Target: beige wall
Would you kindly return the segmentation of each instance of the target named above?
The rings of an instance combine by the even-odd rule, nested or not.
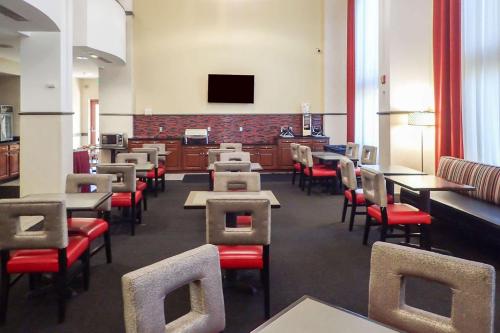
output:
[[[311,112],[323,112],[323,55],[316,50],[323,47],[323,0],[240,0],[236,1],[218,0],[193,1],[179,0],[142,0],[134,3],[134,71],[136,98],[136,113],[143,114],[145,108],[152,108],[154,114],[239,113],[281,113],[300,112],[300,103],[311,102]],[[242,74],[255,74],[255,104],[207,104],[207,77],[209,73]]]
[[[20,122],[19,118],[20,106],[20,77],[12,75],[0,75],[0,104],[11,105],[14,107],[14,116],[13,120],[14,124],[13,128],[13,132],[15,136],[19,136],[20,130]]]
[[[99,92],[98,79],[91,79],[73,78],[73,113],[74,111],[73,120],[73,148],[89,144],[90,139],[89,136],[89,122],[90,100],[95,99],[99,99]]]
[[[10,74],[15,75],[20,75],[20,66],[19,62],[17,62],[7,59],[0,57],[0,73]]]

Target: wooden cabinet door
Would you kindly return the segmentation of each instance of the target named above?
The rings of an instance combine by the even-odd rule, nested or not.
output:
[[[261,166],[265,169],[275,169],[276,167],[276,152],[275,148],[271,146],[266,146],[268,147],[260,147],[258,151],[259,153],[259,158]]]
[[[10,146],[9,155],[9,176],[11,177],[15,177],[19,176],[19,156],[20,152],[19,149],[19,145],[12,145]]]
[[[202,170],[202,151],[203,150],[198,147],[184,147],[183,150],[183,169],[186,170],[190,170],[197,171]]]
[[[9,154],[8,145],[3,145],[5,146],[0,146],[0,180],[8,179],[9,177]]]
[[[256,147],[248,146],[244,146],[243,149],[243,151],[250,153],[250,159],[252,163],[260,163],[260,159],[258,149],[254,148]]]
[[[166,150],[171,152],[171,154],[166,157],[166,170],[171,171],[178,171],[182,169],[181,162],[181,145],[180,141],[170,140],[165,142],[165,146]]]
[[[324,145],[326,145],[330,142],[329,141],[328,139],[316,139],[313,141],[312,150],[313,151],[324,151]]]

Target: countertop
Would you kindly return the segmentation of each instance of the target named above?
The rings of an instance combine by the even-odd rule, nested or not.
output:
[[[207,143],[200,139],[199,142],[191,142],[187,144],[184,144],[184,137],[133,137],[128,140],[137,141],[149,141],[154,140],[158,141],[167,140],[177,140],[182,141],[182,144],[188,146],[198,146],[215,145],[219,145],[220,142],[211,141],[211,140]],[[307,136],[297,135],[292,138],[288,138],[284,137],[276,136],[272,142],[261,142],[243,143],[243,145],[276,145],[279,139],[310,139],[308,138],[317,139],[326,139],[330,138],[326,136],[319,137]]]
[[[18,139],[13,139],[15,140],[8,141],[4,141],[0,142],[0,145],[6,145],[15,144],[19,144],[20,142],[20,140]]]

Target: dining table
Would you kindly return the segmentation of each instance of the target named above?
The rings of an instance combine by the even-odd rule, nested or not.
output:
[[[251,165],[250,167],[252,172],[257,171],[262,171],[263,169],[263,168],[260,163],[251,163]],[[214,163],[212,163],[207,167],[207,171],[209,171],[210,172],[215,170],[215,166]]]
[[[302,297],[287,307],[251,332],[254,333],[301,333],[305,332],[326,333],[389,333],[402,332],[397,330],[356,313],[350,311],[327,303],[307,295]]]
[[[343,158],[348,158],[344,155],[332,152],[328,152],[323,151],[319,152],[312,152],[312,157],[319,160],[323,162],[333,162],[335,168],[338,162]],[[355,166],[359,160],[358,158],[349,158],[349,159],[355,163]]]
[[[87,193],[53,193],[31,194],[23,197],[23,199],[40,200],[50,200],[65,201],[66,210],[69,212],[84,211],[93,211],[108,199],[112,196],[112,192],[91,192]]]
[[[417,176],[426,175],[426,173],[422,171],[403,166],[397,165],[377,164],[379,165],[364,165],[360,167],[380,172],[384,174],[384,176]],[[394,187],[394,183],[387,180],[386,185],[387,193],[394,196],[395,192]]]
[[[281,207],[280,203],[273,193],[272,191],[266,190],[265,191],[255,192],[225,192],[203,191],[191,191],[188,196],[184,204],[184,209],[205,209],[206,207],[207,200],[214,199],[243,199],[247,198],[252,199],[269,199],[272,208],[279,208]]]

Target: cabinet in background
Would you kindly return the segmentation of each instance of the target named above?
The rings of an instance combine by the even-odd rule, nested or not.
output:
[[[10,177],[9,172],[9,146],[7,145],[3,145],[1,146],[0,147],[0,181],[3,180],[7,179]]]
[[[317,137],[310,137],[306,138],[278,138],[278,169],[291,169],[293,166],[293,161],[291,155],[290,144],[295,143],[306,146],[310,147],[312,151],[324,151],[324,146],[330,142],[328,137],[315,138]]]
[[[143,144],[148,143],[160,143],[165,144],[165,150],[171,152],[166,158],[165,166],[167,171],[182,171],[182,147],[181,140],[153,139],[149,140],[129,139],[128,142],[128,148],[130,152],[134,148],[142,148]]]
[[[20,145],[18,144],[11,144],[13,145],[9,145],[9,176],[12,178],[17,177],[19,176],[20,162]]]
[[[19,177],[19,166],[20,160],[19,156],[20,152],[20,145],[16,143],[12,144],[6,144],[0,145],[0,181],[3,181]]]

